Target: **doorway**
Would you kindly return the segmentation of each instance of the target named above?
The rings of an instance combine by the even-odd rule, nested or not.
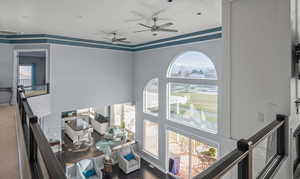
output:
[[[15,57],[14,61],[15,65],[14,81],[13,83],[16,90],[16,87],[22,85],[24,88],[26,97],[27,96],[34,96],[44,94],[48,92],[48,71],[49,73],[48,66],[47,49],[22,49],[18,50],[15,50],[15,54],[14,52]]]

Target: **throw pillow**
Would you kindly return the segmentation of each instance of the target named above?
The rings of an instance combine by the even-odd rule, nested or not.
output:
[[[84,174],[85,178],[88,178],[92,176],[96,175],[96,173],[95,169],[93,169],[89,170],[83,171],[83,176]]]
[[[134,155],[131,153],[130,153],[126,155],[125,154],[124,158],[129,161],[134,159]]]

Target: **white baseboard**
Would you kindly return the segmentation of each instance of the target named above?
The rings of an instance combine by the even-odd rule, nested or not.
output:
[[[168,173],[167,170],[164,169],[150,160],[144,155],[142,154],[140,154],[142,159],[146,161],[152,165],[156,168],[160,170],[162,172],[166,174]]]

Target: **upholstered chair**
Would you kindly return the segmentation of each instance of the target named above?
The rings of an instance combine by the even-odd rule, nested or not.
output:
[[[102,173],[101,168],[102,170],[104,166],[103,163],[103,157],[99,157],[97,158],[89,159],[85,159],[80,161],[76,164],[77,168],[76,179],[102,179]],[[87,171],[93,171],[92,173],[94,172],[93,176],[88,177],[84,176],[86,175],[85,172],[87,173]]]
[[[135,153],[132,147],[133,146],[127,146],[123,148],[121,148],[118,152],[118,164],[120,169],[121,169],[127,174],[138,169],[140,169],[140,162],[141,160],[139,155]],[[132,157],[129,161],[128,158],[125,156],[128,156],[128,154],[132,154]]]

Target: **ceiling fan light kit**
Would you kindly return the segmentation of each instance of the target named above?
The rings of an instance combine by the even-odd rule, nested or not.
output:
[[[104,34],[109,35],[113,35],[113,37],[111,38],[105,37],[103,38],[109,41],[109,42],[113,44],[122,43],[132,43],[126,39],[128,38],[123,37],[119,38],[117,38],[118,33],[116,32],[118,31],[112,31],[114,32],[106,33],[108,32],[103,32]]]
[[[153,32],[178,32],[178,30],[176,29],[171,29],[167,27],[169,27],[175,24],[171,22],[170,22],[159,25],[157,25],[158,18],[156,17],[154,17],[152,18],[153,24],[154,25],[150,26],[142,23],[138,23],[138,25],[143,26],[141,27],[148,28],[146,30],[134,31],[138,33],[141,32],[150,31],[153,33],[153,37],[154,36],[158,34]]]

